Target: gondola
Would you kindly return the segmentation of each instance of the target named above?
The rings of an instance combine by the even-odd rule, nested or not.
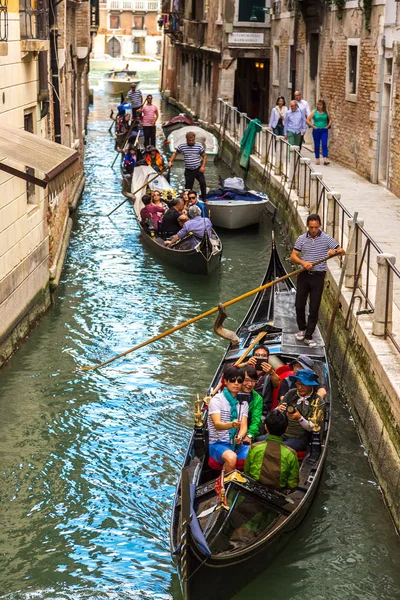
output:
[[[215,488],[221,477],[219,472],[212,469],[209,464],[207,437],[207,397],[202,403],[203,414],[197,400],[197,420],[188,448],[173,504],[170,537],[172,556],[177,566],[182,589],[185,600],[228,600],[262,572],[285,544],[307,514],[320,481],[326,456],[331,416],[330,384],[324,345],[319,331],[314,332],[317,348],[307,348],[294,337],[297,330],[294,310],[295,288],[289,278],[258,294],[237,332],[239,345],[230,345],[217,370],[208,392],[219,383],[225,367],[234,364],[261,332],[266,332],[262,342],[270,348],[270,361],[281,376],[290,369],[289,363],[302,353],[307,353],[312,359],[320,382],[325,384],[327,391],[325,412],[318,432],[313,432],[307,451],[302,456],[299,485],[296,490],[287,494],[259,483],[242,472],[235,471],[224,478],[225,495],[228,501],[228,509],[218,509],[219,503]],[[286,273],[273,244],[270,261],[263,283],[267,283]],[[237,526],[255,516],[252,529]]]
[[[181,128],[189,126],[196,126],[199,124],[195,121],[194,121],[184,113],[178,115],[163,123],[162,126],[163,131],[166,139],[173,131]]]
[[[189,234],[181,240],[170,246],[165,246],[163,238],[152,227],[142,223],[140,216],[140,211],[143,207],[141,199],[146,190],[144,188],[137,193],[133,201],[135,216],[142,235],[143,242],[150,250],[158,258],[184,272],[201,275],[208,275],[218,267],[222,254],[222,244],[216,233],[212,229],[210,237],[206,234],[201,238],[193,234]],[[133,191],[137,190],[149,180],[154,178],[157,174],[149,165],[137,165],[134,170],[131,187]],[[169,185],[161,174],[151,185],[152,189],[168,189]]]

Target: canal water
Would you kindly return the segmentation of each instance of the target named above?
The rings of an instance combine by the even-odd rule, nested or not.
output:
[[[79,372],[78,367],[104,360],[223,301],[258,285],[267,264],[272,229],[267,218],[259,229],[221,234],[225,252],[220,270],[208,279],[185,275],[156,262],[141,243],[130,204],[126,203],[109,220],[103,216],[121,201],[119,169],[110,169],[114,156],[107,115],[115,100],[97,89],[89,120],[86,160],[86,188],[77,216],[56,303],[1,373],[0,404],[0,598],[9,600],[180,599],[179,585],[169,554],[169,520],[174,489],[193,422],[193,404],[197,393],[203,395],[226,346],[223,340],[215,337],[208,319],[139,351],[98,372]],[[400,597],[399,542],[350,416],[340,396],[336,394],[331,444],[323,481],[310,512],[289,545],[237,599],[268,598],[272,600],[392,600]],[[235,328],[245,313],[248,303],[231,306],[228,327]],[[142,90],[157,94],[157,75],[143,74]],[[207,166],[208,185],[215,186],[219,174],[228,174],[220,166]],[[156,96],[164,119],[173,114]],[[172,180],[181,183],[182,167],[176,168]]]

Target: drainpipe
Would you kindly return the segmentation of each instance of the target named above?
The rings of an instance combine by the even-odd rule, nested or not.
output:
[[[40,118],[42,119],[48,114],[49,108],[48,74],[47,51],[40,51],[38,60],[39,72],[39,87],[38,102],[42,103]]]
[[[51,54],[50,58],[51,78],[53,90],[53,106],[54,124],[55,142],[61,144],[61,123],[60,110],[59,87],[58,56],[58,30],[56,21],[57,17],[57,2],[51,0],[52,7],[49,13],[50,25],[50,48]]]
[[[296,70],[297,56],[298,34],[298,29],[299,9],[296,1],[295,3],[294,29],[293,40],[293,44],[291,49],[292,55],[292,60],[291,79],[292,83],[291,98],[293,101],[294,97],[294,93],[296,90]]]
[[[379,183],[379,173],[380,151],[381,125],[383,106],[382,107],[383,99],[384,71],[385,47],[385,36],[382,36],[381,40],[382,50],[381,66],[380,81],[380,88],[379,105],[378,112],[377,135],[377,149],[376,153],[375,174],[375,183]]]

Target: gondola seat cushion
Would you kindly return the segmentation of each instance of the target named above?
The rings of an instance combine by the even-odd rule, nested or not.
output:
[[[221,471],[223,465],[222,465],[211,457],[209,457],[208,462],[208,466],[213,470],[217,471]],[[236,469],[239,470],[243,470],[244,468],[245,459],[238,459],[236,465]]]
[[[293,375],[293,371],[290,365],[281,365],[275,369],[276,374],[279,375],[281,381],[287,377]],[[272,400],[271,410],[274,410],[278,406],[279,400],[280,384],[278,387],[273,389]]]

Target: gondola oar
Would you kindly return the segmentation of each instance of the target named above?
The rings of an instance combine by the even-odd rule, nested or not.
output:
[[[79,370],[85,371],[96,370],[105,366],[149,344],[159,340],[202,319],[211,315],[219,311],[219,305],[170,329],[162,333],[123,352],[118,355],[103,362],[97,365],[90,365],[82,367]],[[268,283],[254,289],[226,302],[221,304],[222,307],[227,307],[258,293],[272,287],[278,283],[292,277],[294,277],[307,270],[305,267],[303,267],[287,274]],[[313,267],[334,257],[339,255],[336,251],[334,254],[328,255],[312,263],[312,267]]]

